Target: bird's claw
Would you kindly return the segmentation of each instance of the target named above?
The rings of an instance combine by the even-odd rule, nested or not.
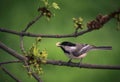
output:
[[[78,65],[81,69],[81,64],[83,63],[79,62]]]

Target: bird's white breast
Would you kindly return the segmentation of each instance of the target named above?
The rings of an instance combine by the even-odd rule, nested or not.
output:
[[[75,56],[72,55],[74,54],[67,54],[66,52],[66,56],[70,57],[68,58],[77,59],[83,58],[88,54],[85,53],[77,57]]]

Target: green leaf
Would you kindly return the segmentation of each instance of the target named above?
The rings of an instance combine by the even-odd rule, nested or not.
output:
[[[56,9],[60,9],[60,8],[57,3],[53,2],[52,5],[53,8]]]

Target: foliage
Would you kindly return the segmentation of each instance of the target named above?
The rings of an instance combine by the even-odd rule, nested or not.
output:
[[[47,54],[46,50],[39,51],[41,50],[37,47],[40,45],[37,45],[41,42],[41,38],[37,38],[35,44],[34,42],[31,48],[30,48],[26,55],[26,56],[28,59],[29,60],[28,63],[29,66],[31,71],[28,73],[31,74],[31,72],[39,74],[42,74],[43,73],[42,66],[41,65],[46,63],[47,57],[48,54]]]
[[[84,29],[83,28],[83,20],[80,16],[79,18],[73,18],[74,26],[76,28]]]
[[[49,0],[42,0],[44,4],[44,7],[39,7],[38,9],[39,13],[40,11],[42,15],[47,17],[48,21],[50,19],[53,14],[51,11],[51,8],[58,10],[60,9],[60,8],[57,3],[53,2],[51,5],[48,1]]]

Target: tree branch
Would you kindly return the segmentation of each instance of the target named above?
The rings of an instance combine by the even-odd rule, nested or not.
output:
[[[26,52],[24,48],[23,40],[23,36],[20,36],[20,48],[22,53],[25,54],[26,54]]]
[[[29,67],[27,62],[25,60],[24,65],[25,65],[28,72],[31,72],[32,76],[39,82],[43,82],[38,74],[34,73],[32,73],[31,69]]]
[[[85,68],[98,69],[113,69],[120,70],[120,66],[113,66],[103,65],[99,65],[85,64],[81,64],[81,66],[78,65],[78,63],[72,63],[72,62],[68,64],[69,63],[61,61],[57,61],[53,60],[55,61],[51,60],[47,60],[47,63],[45,64],[50,64],[55,65],[64,66],[77,67]],[[0,41],[0,48],[12,55],[20,60],[24,61],[22,60],[27,61],[28,59],[26,57],[22,56],[15,51],[13,51],[13,50],[2,43]]]
[[[40,76],[34,73],[32,73],[26,61],[25,63],[24,63],[28,72],[31,72],[33,77],[39,82],[42,82],[42,79],[41,81]],[[1,62],[0,61],[0,66],[5,64],[16,63],[21,63],[23,61],[17,60],[12,60],[14,61]],[[6,70],[6,69],[2,67],[3,71],[7,72],[8,75],[8,73],[12,75],[9,76],[15,77],[10,73]],[[18,80],[17,82],[19,82]],[[16,80],[16,79],[15,78],[15,80]]]
[[[37,37],[50,38],[62,38],[75,37],[86,33],[92,31],[89,29],[85,30],[77,33],[76,34],[72,33],[72,34],[58,35],[59,34],[55,35],[43,34],[35,34],[27,32],[19,32],[7,29],[3,28],[0,28],[0,31],[3,32],[4,32],[16,35],[20,36],[20,35],[24,36],[33,37]]]
[[[56,60],[47,60],[46,64],[54,65],[58,66],[62,66],[73,67],[84,68],[88,69],[86,68],[91,69],[103,69],[116,70],[120,70],[120,66],[118,65],[115,66],[111,65],[102,65],[92,64],[82,63],[79,67],[79,63],[70,62],[70,63],[62,61]],[[0,66],[1,65],[12,63],[19,63],[23,61],[17,60],[12,60],[14,61],[0,62]],[[26,67],[28,67],[27,62],[26,65],[25,63]],[[30,69],[27,70],[30,71]]]
[[[1,69],[12,78],[17,82],[23,82],[21,81],[17,78],[5,68],[4,67],[0,65]]]
[[[29,22],[23,31],[20,32],[25,32],[35,23],[43,16],[43,14],[39,14],[38,17],[37,17],[33,20]],[[26,53],[24,48],[23,39],[23,35],[21,35],[20,38],[20,48],[23,54],[25,54]]]
[[[43,16],[43,14],[39,14],[39,16],[35,18],[35,19],[28,23],[26,27],[23,31],[24,32],[25,32],[36,22]]]
[[[0,48],[7,52],[11,55],[22,61],[26,62],[25,65],[27,65],[27,62],[25,61],[29,60],[25,57],[21,55],[12,49],[8,47],[4,44],[1,42],[0,43]],[[38,80],[38,82],[42,82],[42,81],[38,75],[34,73],[32,73],[33,77],[35,77],[36,80]],[[28,67],[27,70],[29,71]]]
[[[80,67],[78,63],[76,63],[70,62],[70,63],[62,61],[51,60],[47,60],[47,63],[45,64],[50,64],[59,66],[63,66],[74,67],[84,68],[95,69],[103,69],[116,70],[120,70],[120,66],[116,66],[108,65],[102,65],[88,64],[80,64]]]
[[[21,61],[19,60],[12,60],[12,61],[0,62],[0,65],[8,64],[13,63],[21,63]]]
[[[3,28],[0,28],[0,31],[3,32],[4,32],[16,35],[21,36],[37,37],[50,38],[61,38],[76,37],[82,35],[88,32],[90,32],[94,30],[98,30],[99,29],[110,20],[116,16],[114,15],[120,14],[120,8],[119,10],[111,13],[107,15],[101,16],[103,15],[98,15],[95,20],[90,21],[87,25],[88,29],[86,30],[81,31],[76,33],[68,34],[61,35],[59,34],[51,35],[53,34],[49,35],[51,34],[35,34],[27,32],[18,32],[16,31]],[[33,24],[32,22],[31,26]]]
[[[0,41],[0,48],[2,49],[11,55],[22,61],[27,61],[27,58],[18,53],[12,49],[8,47]]]

